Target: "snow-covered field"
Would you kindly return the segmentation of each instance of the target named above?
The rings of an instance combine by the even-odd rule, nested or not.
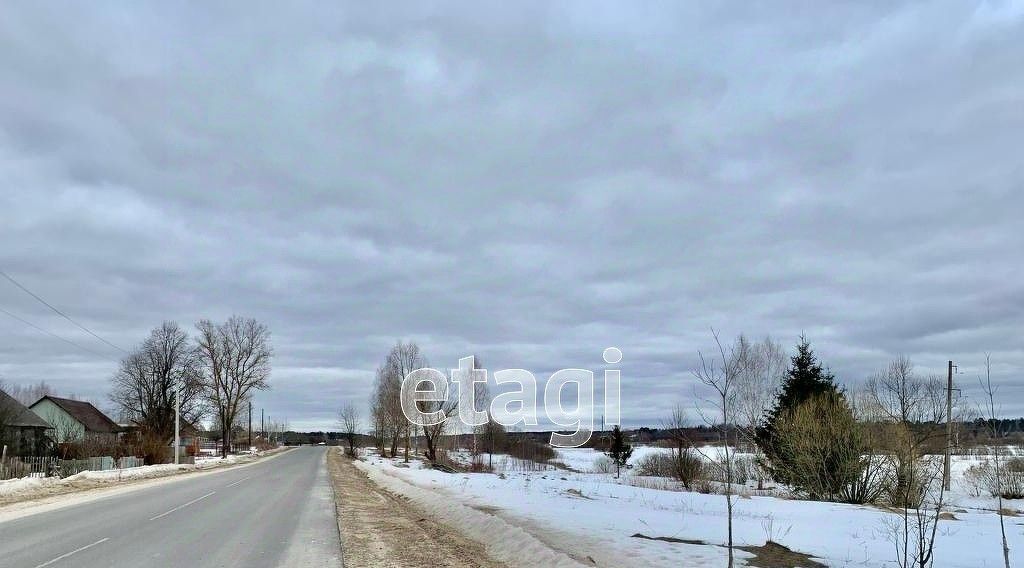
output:
[[[593,473],[593,463],[603,454],[589,449],[558,450],[558,461],[575,471],[558,468],[527,472],[515,467],[496,473],[451,474],[372,456],[358,465],[378,483],[411,499],[453,525],[486,542],[496,542],[495,556],[520,564],[560,565],[582,564],[604,566],[724,566],[727,506],[723,496],[637,486],[633,471],[626,471],[618,481],[611,474]],[[735,500],[734,529],[737,544],[759,546],[770,540],[811,555],[830,566],[894,566],[894,546],[888,533],[896,514],[873,507],[745,495]],[[935,566],[964,567],[1002,566],[998,519],[994,512],[995,499],[969,495],[962,482],[962,473],[979,458],[957,457],[953,465],[956,478],[949,508],[956,519],[940,522]],[[1024,554],[1024,524],[1019,517],[1008,517],[1007,528],[1010,549]],[[666,451],[658,448],[636,447],[631,463],[649,452]],[[1004,502],[1009,509],[1024,510],[1024,501]],[[749,553],[738,551],[737,558],[751,558]],[[670,538],[687,543],[649,539]]]

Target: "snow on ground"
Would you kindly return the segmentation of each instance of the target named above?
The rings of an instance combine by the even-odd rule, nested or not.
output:
[[[450,474],[371,456],[358,465],[376,481],[394,491],[428,503],[445,513],[439,516],[485,542],[491,542],[490,526],[500,520],[504,533],[516,529],[558,551],[589,564],[588,557],[599,566],[634,565],[657,566],[723,566],[726,552],[720,545],[726,541],[726,505],[724,496],[656,489],[629,485],[637,481],[630,471],[617,481],[611,474],[590,473],[601,452],[585,449],[559,449],[557,460],[582,473],[559,470]],[[754,496],[737,498],[734,507],[735,538],[738,545],[762,545],[769,539],[819,559],[829,566],[891,566],[894,557],[888,529],[898,516],[875,507]],[[956,486],[953,493],[955,519],[941,522],[938,530],[936,566],[965,567],[1002,566],[997,515],[985,506],[994,506],[994,499],[967,496]],[[1018,517],[1007,518],[1007,532],[1011,551],[1024,551],[1024,525]],[[637,533],[650,537],[664,537],[710,543],[706,545],[633,538]],[[979,458],[958,457],[954,471],[962,472]],[[663,449],[637,446],[633,456]],[[1017,501],[1008,506],[1024,510],[1024,503]],[[737,558],[750,558],[750,554],[738,551]],[[520,564],[529,556],[518,556]]]

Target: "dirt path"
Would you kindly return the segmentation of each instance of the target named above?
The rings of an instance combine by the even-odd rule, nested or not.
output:
[[[405,500],[377,486],[337,451],[328,451],[328,467],[334,488],[339,527],[341,532],[344,562],[347,567],[466,567],[497,568],[507,566],[490,559],[482,545],[465,537],[422,512]]]

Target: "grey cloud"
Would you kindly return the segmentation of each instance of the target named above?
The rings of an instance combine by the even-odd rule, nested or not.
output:
[[[0,28],[0,267],[119,345],[133,345],[164,318],[190,323],[240,312],[267,321],[275,340],[274,389],[259,402],[298,425],[329,427],[342,399],[366,400],[374,368],[395,338],[416,338],[436,365],[446,367],[476,351],[490,368],[524,367],[544,376],[561,367],[603,368],[600,351],[611,344],[623,348],[624,416],[632,423],[658,421],[675,402],[692,403],[694,353],[710,346],[709,327],[792,342],[804,331],[842,380],[855,384],[899,352],[908,354],[926,372],[941,372],[948,358],[959,361],[971,386],[985,351],[991,352],[1007,394],[1022,384],[1022,181],[1024,14],[1012,4],[879,4],[748,7],[648,3],[641,7],[587,3],[413,5],[373,9],[359,5],[225,8],[33,6],[7,10]],[[12,382],[48,379],[62,389],[102,398],[118,354],[61,321],[13,287],[0,286],[0,306],[105,355],[78,351],[5,317],[0,322],[0,375]],[[1004,410],[1024,414],[1019,396]]]

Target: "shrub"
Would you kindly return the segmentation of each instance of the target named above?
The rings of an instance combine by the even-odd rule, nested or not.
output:
[[[752,456],[739,456],[731,455],[732,483],[742,485],[747,483],[755,471],[756,463]],[[704,466],[704,470],[709,480],[721,483],[726,483],[727,472],[724,456],[719,456],[715,461]]]
[[[733,482],[737,484],[746,484],[748,481],[756,476],[758,465],[754,456],[746,455],[733,456]]]
[[[485,460],[483,460],[481,454],[472,455],[472,459],[467,470],[474,473],[482,473],[486,472],[488,473],[492,471],[492,469]]]
[[[1000,474],[997,479],[994,462],[987,459],[976,465],[970,467],[965,473],[965,481],[976,496],[987,494],[995,497],[1001,495],[1005,499],[1024,499],[1024,458],[1012,458],[1000,463]]]
[[[1002,491],[1001,491],[1003,499],[1020,499],[1024,498],[1024,458],[1011,458],[1001,465]]]
[[[865,448],[857,422],[845,399],[841,394],[813,396],[793,409],[782,414],[776,422],[773,441],[777,459],[774,470],[798,492],[803,493],[814,499],[847,501],[851,494],[851,486],[857,482],[863,469],[862,457]]]
[[[674,472],[675,476],[687,489],[691,489],[694,483],[705,477],[706,467],[701,457],[692,453],[687,450],[682,451],[684,452],[674,455]]]
[[[596,473],[609,474],[615,472],[615,461],[608,457],[609,456],[602,455],[595,460],[593,464],[593,471]]]
[[[509,440],[508,455],[516,458],[533,461],[540,463],[544,463],[556,457],[556,452],[549,445],[540,443],[528,438],[523,437],[517,440]]]
[[[684,450],[681,454],[674,451],[670,452],[661,452],[648,454],[639,460],[636,465],[636,471],[638,475],[645,476],[666,477],[675,479],[681,482],[685,488],[691,489],[695,481],[703,475],[705,468],[701,458],[688,450]]]
[[[641,476],[664,477],[675,477],[674,468],[675,463],[674,456],[667,453],[657,452],[648,454],[639,459],[635,466],[635,470],[636,474]]]

